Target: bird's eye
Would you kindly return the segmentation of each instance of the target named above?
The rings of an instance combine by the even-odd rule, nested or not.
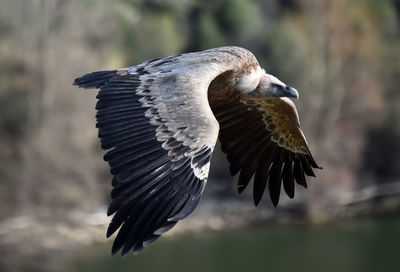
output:
[[[278,84],[273,83],[271,84],[273,89],[277,91],[283,91],[284,89],[284,87]]]

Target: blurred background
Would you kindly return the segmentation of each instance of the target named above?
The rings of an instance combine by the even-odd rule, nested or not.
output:
[[[400,132],[400,0],[394,0],[216,0],[212,1],[190,0],[2,0],[0,4],[0,199],[0,271],[290,271],[400,271]],[[137,256],[111,257],[111,241],[105,239],[105,231],[110,218],[106,217],[111,178],[100,147],[95,126],[95,91],[79,89],[71,85],[75,78],[91,71],[119,68],[138,64],[145,60],[179,53],[206,49],[224,45],[239,45],[251,50],[268,73],[273,74],[300,91],[300,100],[296,101],[303,129],[315,158],[325,168],[308,181],[308,189],[297,187],[294,201],[282,194],[278,208],[274,209],[266,195],[257,209],[252,206],[251,186],[240,196],[236,193],[236,178],[230,177],[225,157],[217,146],[206,191],[195,212],[166,235]]]

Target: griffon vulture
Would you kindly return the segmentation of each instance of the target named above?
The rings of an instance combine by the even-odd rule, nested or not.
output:
[[[238,191],[242,192],[254,175],[253,198],[256,206],[260,201],[267,185],[272,203],[277,206],[282,186],[289,198],[294,198],[294,182],[306,187],[305,175],[314,176],[313,168],[319,168],[312,155],[299,125],[299,119],[294,103],[286,97],[298,98],[298,92],[263,70],[252,53],[240,47],[228,46],[199,52],[176,55],[144,62],[136,66],[115,70],[93,72],[76,79],[74,85],[84,88],[99,88],[97,106],[97,126],[102,148],[108,150],[103,159],[109,163],[113,177],[112,182],[111,202],[107,215],[114,215],[107,232],[107,238],[119,229],[112,248],[113,255],[122,249],[122,256],[130,251],[136,253],[154,241],[193,211],[198,203],[206,185],[212,152],[217,140],[221,142],[222,151],[226,153],[232,175],[239,173]]]

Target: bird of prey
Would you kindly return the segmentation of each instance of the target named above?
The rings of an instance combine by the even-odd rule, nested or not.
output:
[[[122,255],[131,251],[137,253],[173,227],[180,220],[188,216],[197,206],[206,185],[210,164],[210,158],[218,138],[230,164],[230,171],[233,176],[240,172],[237,190],[242,193],[253,177],[253,197],[255,205],[259,204],[267,185],[271,201],[275,207],[278,203],[282,186],[289,198],[294,198],[295,182],[306,187],[305,175],[314,176],[313,168],[320,168],[313,158],[299,124],[299,119],[294,103],[286,97],[298,98],[298,92],[263,70],[254,55],[243,47],[227,46],[204,51],[170,56],[143,62],[136,66],[115,70],[92,72],[76,79],[74,85],[84,88],[99,88],[96,120],[102,148],[108,150],[103,159],[109,163],[113,177],[111,197],[112,201],[108,209],[108,215],[114,215],[107,231],[107,238],[119,229],[112,248],[113,255],[120,250]]]

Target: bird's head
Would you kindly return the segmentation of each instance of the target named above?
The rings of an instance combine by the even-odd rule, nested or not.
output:
[[[299,95],[296,89],[285,84],[278,79],[274,76],[269,74],[263,73],[261,77],[257,87],[253,91],[248,94],[249,97],[259,98],[264,97],[289,97],[298,99]]]

